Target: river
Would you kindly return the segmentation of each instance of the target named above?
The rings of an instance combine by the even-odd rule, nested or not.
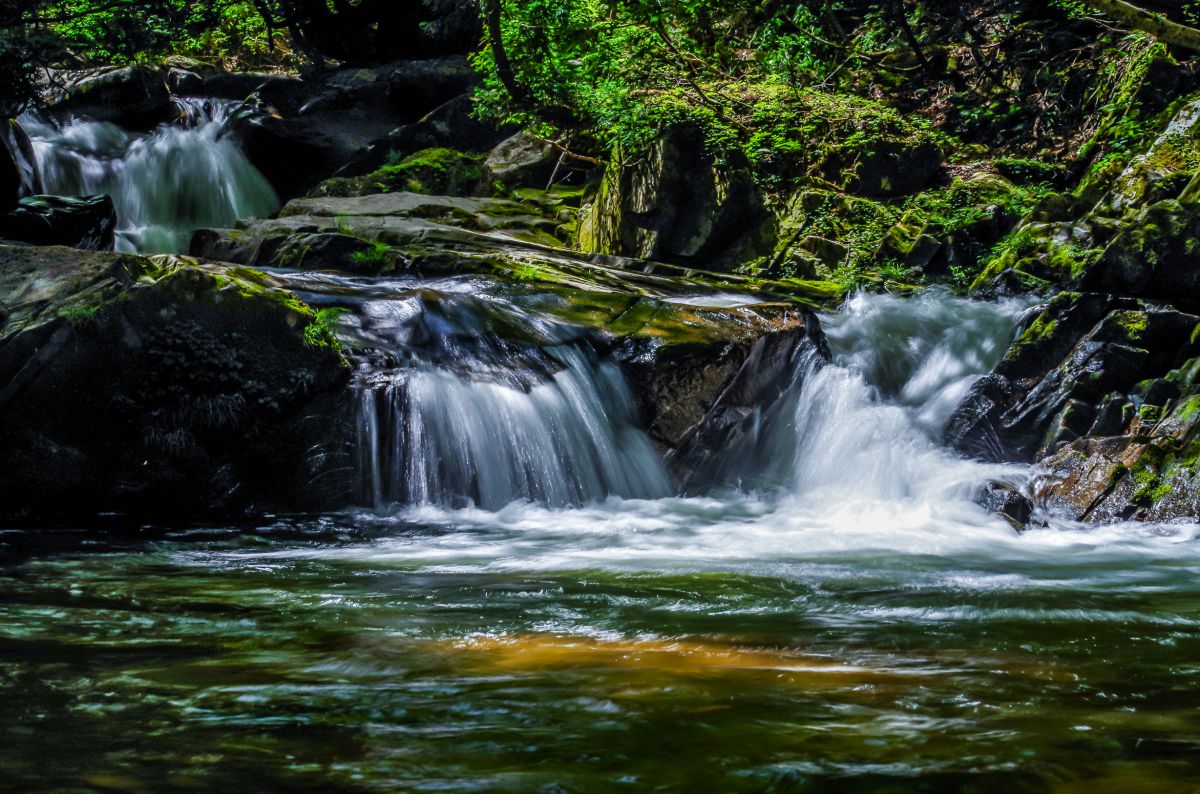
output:
[[[483,300],[553,335],[564,330],[474,279],[379,284],[351,305],[340,329],[349,341],[371,337],[392,356],[358,362],[360,508],[323,516],[266,516],[241,526],[110,527],[0,532],[0,781],[15,791],[180,790],[611,792],[1192,792],[1200,784],[1200,549],[1195,525],[1082,527],[1054,520],[1020,535],[973,502],[982,483],[997,478],[1021,484],[1029,469],[964,460],[940,447],[940,432],[968,386],[1002,357],[1028,301],[978,302],[931,291],[912,298],[859,294],[823,320],[834,361],[808,369],[765,415],[754,450],[730,449],[718,482],[701,494],[681,496],[631,415],[623,373],[567,334],[542,347],[547,359],[504,366],[507,348],[428,343],[431,330],[459,342]],[[414,325],[413,293],[451,300],[461,324]],[[296,284],[313,295],[346,295],[348,279],[305,275]]]

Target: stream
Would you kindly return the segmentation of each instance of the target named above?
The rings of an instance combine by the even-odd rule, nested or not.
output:
[[[987,480],[1025,481],[1028,467],[966,461],[941,447],[941,431],[966,390],[1004,355],[1028,300],[971,301],[933,290],[911,298],[860,294],[822,320],[834,361],[803,364],[793,386],[763,414],[755,448],[728,450],[719,481],[704,494],[680,495],[648,438],[636,424],[627,375],[573,330],[493,284],[472,277],[421,282],[306,274],[292,276],[304,296],[351,307],[340,326],[346,342],[377,351],[355,362],[359,508],[323,516],[266,516],[245,525],[0,532],[0,743],[19,752],[0,754],[0,781],[17,791],[176,791],[221,789],[274,791],[751,792],[1195,792],[1200,786],[1200,553],[1196,525],[1082,527],[1055,521],[1020,535],[973,502]],[[61,174],[116,193],[119,205],[192,206],[191,181],[176,179],[173,198],[150,197],[135,168],[162,146],[171,162],[220,182],[233,172],[249,192],[194,210],[125,215],[123,239],[131,249],[163,250],[215,217],[270,212],[274,204],[208,120],[101,147],[108,130],[84,123],[33,136]],[[481,321],[498,314],[541,342],[517,348],[487,334]]]

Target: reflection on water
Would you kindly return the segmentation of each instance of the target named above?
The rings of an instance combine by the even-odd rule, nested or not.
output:
[[[245,788],[369,791],[419,790],[606,791],[616,788],[723,791],[1189,791],[1200,785],[1199,558],[1191,527],[1156,533],[1130,528],[1037,534],[997,545],[1001,533],[980,530],[930,553],[852,532],[850,541],[721,554],[722,547],[764,531],[790,510],[751,505],[726,511],[682,500],[661,512],[635,544],[644,503],[609,503],[612,526],[597,523],[601,509],[557,511],[526,507],[516,516],[410,523],[363,515],[278,523],[247,532],[191,531],[96,553],[81,549],[26,556],[0,578],[0,770],[19,790]],[[690,559],[674,550],[682,535],[698,541]]]

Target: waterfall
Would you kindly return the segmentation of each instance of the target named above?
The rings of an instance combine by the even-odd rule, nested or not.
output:
[[[825,366],[812,353],[799,364],[803,371],[773,405],[764,407],[757,434],[728,453],[724,476],[728,483],[756,490],[768,489],[807,499],[851,500],[856,502],[967,497],[983,471],[977,463],[960,459],[942,447],[940,440],[945,424],[974,381],[994,368],[1010,344],[1018,319],[1027,304],[1017,300],[990,302],[966,300],[932,289],[914,298],[861,294],[850,298],[840,312],[821,318],[834,360]]]
[[[215,100],[175,99],[180,108],[181,122],[162,125],[148,134],[130,133],[111,123],[75,120],[59,126],[35,117],[24,117],[21,122],[31,137],[40,168],[44,192],[59,195],[109,195],[115,203],[118,218],[117,247],[121,251],[156,253],[186,253],[193,231],[207,227],[231,227],[239,218],[268,215],[278,209],[278,200],[265,178],[258,172],[227,133],[239,103]]]
[[[494,511],[518,499],[556,507],[598,502],[612,496],[643,498],[670,496],[673,490],[660,457],[641,428],[633,396],[618,365],[595,354],[579,330],[559,325],[473,283],[449,292],[409,283],[404,291],[380,300],[378,285],[343,323],[343,334],[351,347],[362,352],[355,381],[359,496],[368,505],[473,505]],[[914,298],[861,294],[850,299],[840,312],[823,317],[834,360],[827,364],[815,349],[799,356],[791,383],[772,401],[758,407],[753,430],[718,453],[717,490],[737,488],[832,511],[846,504],[968,502],[981,481],[1014,471],[961,459],[940,445],[941,430],[973,381],[993,368],[1008,347],[1025,303],[968,301],[934,289]]]
[[[365,301],[343,324],[353,346],[373,351],[361,359],[355,378],[359,497],[375,507],[391,504],[460,506],[468,504],[494,510],[520,499],[560,507],[599,501],[611,496],[652,498],[670,495],[669,481],[661,459],[639,424],[635,399],[618,364],[600,358],[577,332],[522,313],[516,306],[502,302],[492,304],[475,296],[413,291],[401,299]],[[499,336],[496,319],[506,327]],[[543,346],[528,344],[535,337]]]

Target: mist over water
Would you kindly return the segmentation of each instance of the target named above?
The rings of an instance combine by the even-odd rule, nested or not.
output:
[[[57,195],[108,195],[113,199],[118,217],[117,250],[130,252],[186,254],[192,233],[201,227],[227,228],[243,217],[264,217],[278,209],[278,201],[269,183],[248,160],[227,132],[239,103],[223,101],[176,98],[181,118],[178,123],[164,124],[147,134],[127,132],[113,123],[73,119],[60,127],[29,115],[21,122],[31,137],[41,173],[44,192]]]

